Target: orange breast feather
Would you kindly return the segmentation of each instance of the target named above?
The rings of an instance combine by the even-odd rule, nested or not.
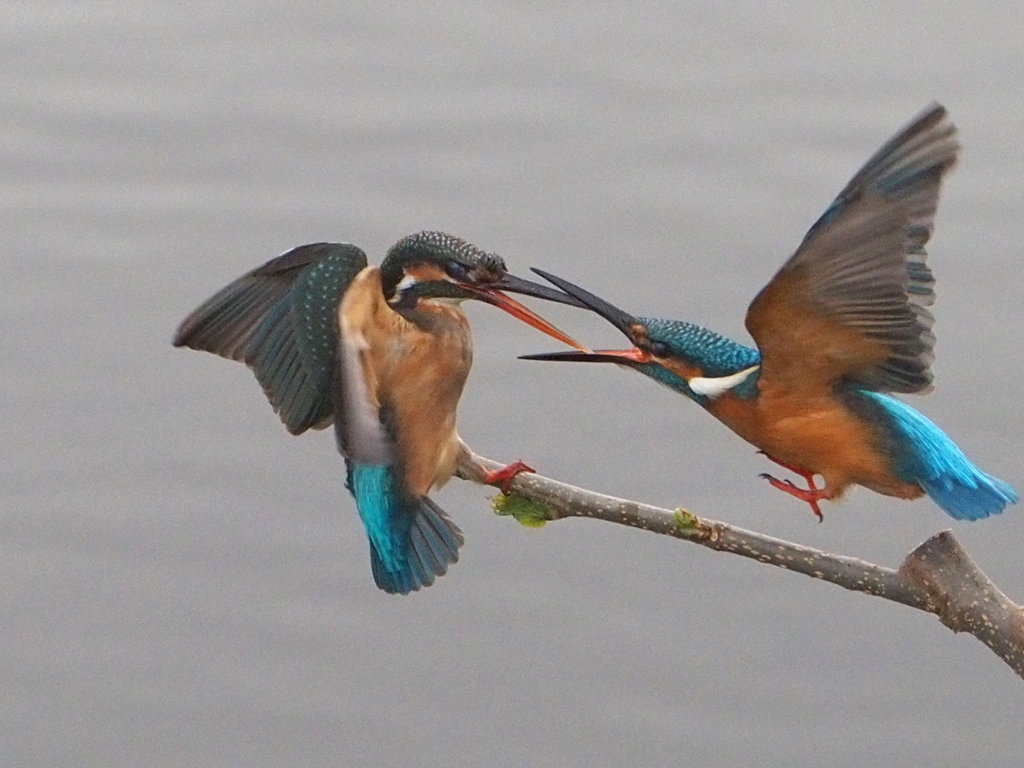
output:
[[[456,410],[472,361],[471,337],[465,317],[457,307],[445,305],[423,308],[431,320],[427,329],[419,327],[391,309],[383,298],[379,269],[369,266],[355,279],[340,307],[343,334],[359,333],[366,340],[360,359],[374,409],[387,406],[393,416],[396,448],[407,486],[412,492],[422,495],[447,481],[454,471],[459,444],[456,428]]]
[[[767,387],[755,400],[742,400],[730,393],[711,402],[708,411],[746,440],[773,458],[788,464],[805,468],[824,477],[827,488],[837,497],[851,484],[858,484],[884,494],[907,498],[917,498],[924,492],[916,485],[903,482],[896,477],[873,429],[852,413],[833,395],[803,393],[797,390],[780,391]]]

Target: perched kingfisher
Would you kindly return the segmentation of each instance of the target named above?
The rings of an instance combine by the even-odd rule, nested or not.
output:
[[[749,348],[689,322],[634,317],[561,278],[534,270],[616,326],[634,345],[628,350],[527,355],[528,359],[610,362],[628,366],[689,397],[776,463],[807,479],[808,488],[764,474],[771,485],[809,503],[820,521],[819,501],[837,499],[852,484],[886,495],[912,500],[926,493],[954,519],[975,520],[999,513],[1019,498],[1012,486],[979,470],[937,426],[890,393],[920,393],[931,389],[934,336],[931,332],[934,279],[925,259],[943,175],[954,165],[958,151],[956,131],[944,108],[935,104],[883,146],[853,178],[805,236],[802,244],[749,306],[745,324],[758,349]],[[823,488],[816,485],[815,476],[824,478]]]
[[[509,480],[519,471],[531,471],[519,461],[493,473],[481,468],[456,432],[456,409],[473,360],[469,324],[459,305],[466,298],[490,303],[561,341],[583,350],[576,342],[501,291],[510,291],[570,304],[578,303],[559,291],[509,275],[501,257],[441,232],[420,232],[397,242],[379,267],[369,266],[364,251],[348,243],[318,243],[297,247],[242,276],[207,300],[180,325],[173,343],[246,363],[253,371],[273,407],[292,435],[334,424],[338,448],[346,460],[347,482],[369,538],[372,571],[377,585],[386,592],[406,594],[432,584],[456,560],[464,537],[454,522],[426,494],[443,485],[456,472],[490,483]]]

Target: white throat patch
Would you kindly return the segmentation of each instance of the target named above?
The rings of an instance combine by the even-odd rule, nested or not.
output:
[[[687,382],[691,390],[696,394],[704,396],[710,399],[715,399],[744,381],[759,368],[758,364],[730,375],[722,377],[694,377]]]

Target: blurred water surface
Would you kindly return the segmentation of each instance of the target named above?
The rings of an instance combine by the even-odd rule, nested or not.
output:
[[[837,9],[817,2],[749,3],[316,3],[208,3],[7,2],[0,37],[0,201],[4,238],[0,352],[0,760],[4,765],[703,766],[1020,765],[1023,711],[1020,680],[974,639],[953,636],[931,617],[758,565],[612,525],[570,520],[534,532],[490,514],[484,490],[457,481],[436,495],[468,535],[462,561],[432,589],[401,600],[373,588],[364,538],[329,434],[289,438],[244,367],[169,347],[175,324],[218,287],[292,245],[323,239],[355,241],[378,260],[393,240],[423,228],[448,230],[503,254],[519,273],[532,264],[566,275],[636,313],[691,319],[743,339],[744,308],[859,164],[932,99],[947,104],[962,132],[963,161],[945,188],[930,260],[938,277],[936,393],[915,402],[989,471],[1024,487],[1020,292],[1024,235],[1024,5],[865,3]],[[856,491],[817,525],[805,507],[763,486],[764,460],[690,404],[636,376],[609,368],[516,362],[516,354],[553,348],[547,339],[484,306],[472,307],[478,357],[460,413],[460,433],[480,452],[498,459],[524,458],[544,473],[600,490],[704,513],[776,535],[889,564],[950,521],[931,502],[903,503]],[[1024,598],[1023,509],[955,530],[971,553],[1009,594]],[[560,308],[542,308],[552,319],[593,344],[619,343],[600,321]]]

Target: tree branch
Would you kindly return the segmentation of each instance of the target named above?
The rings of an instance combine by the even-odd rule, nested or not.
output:
[[[877,596],[937,615],[943,624],[955,632],[968,632],[983,642],[1024,679],[1024,608],[1007,598],[972,560],[949,531],[938,532],[911,552],[896,571],[852,557],[832,554],[695,515],[684,510],[673,511],[633,501],[599,494],[533,474],[519,474],[508,484],[513,495],[496,497],[494,504],[497,513],[511,515],[528,525],[542,525],[544,521],[572,517],[590,517],[683,539],[717,551],[728,552],[836,584],[844,588]],[[483,484],[483,470],[497,470],[503,465],[473,454],[470,462],[460,462],[459,477]]]

